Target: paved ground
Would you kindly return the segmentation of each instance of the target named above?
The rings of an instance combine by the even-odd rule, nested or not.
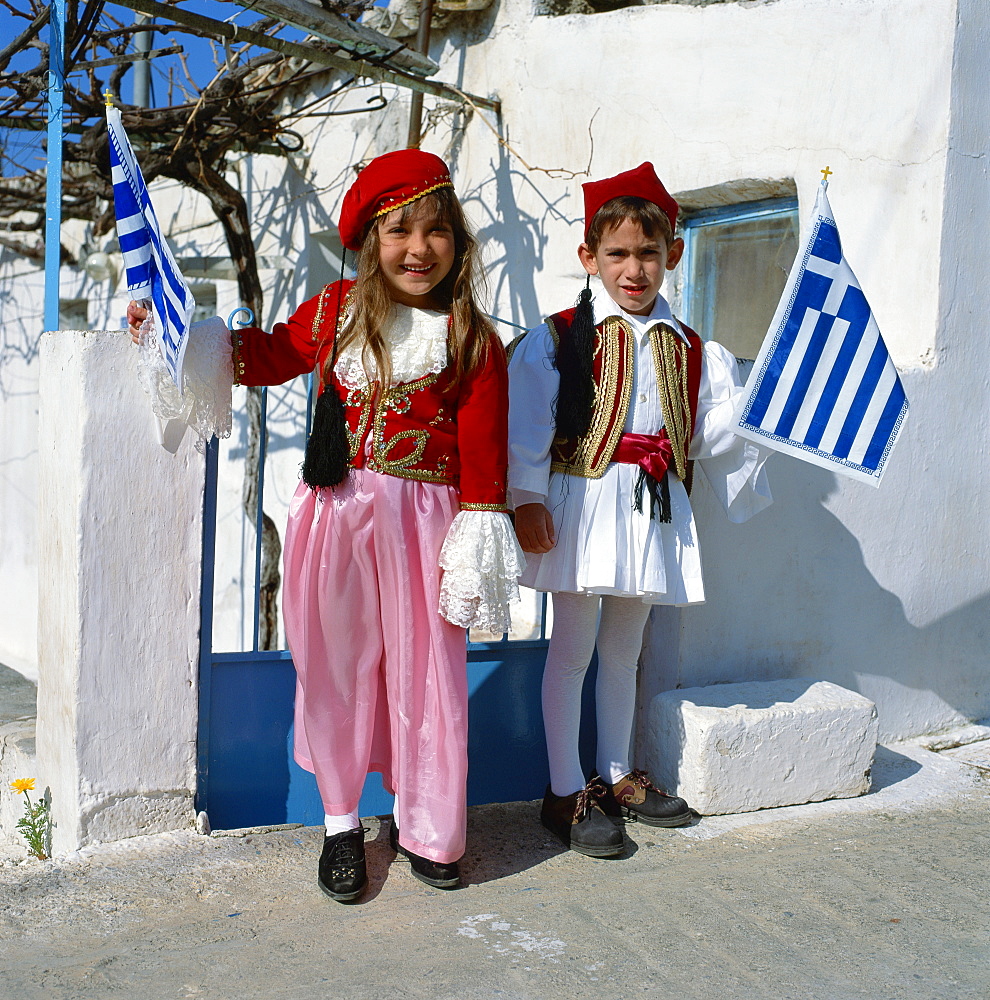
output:
[[[387,848],[387,826],[369,822],[371,889],[359,905],[335,904],[316,890],[314,870],[323,831],[311,828],[208,837],[182,832],[95,846],[51,862],[0,860],[0,996],[5,1000],[303,998],[479,1000],[730,998],[734,1000],[985,1000],[990,994],[990,901],[986,892],[990,841],[988,772],[911,745],[879,750],[876,791],[860,799],[703,820],[678,831],[629,826],[626,856],[609,862],[566,853],[538,826],[534,802],[472,809],[464,889],[446,893],[421,886]]]

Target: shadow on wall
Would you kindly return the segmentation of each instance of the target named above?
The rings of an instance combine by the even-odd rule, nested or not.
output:
[[[534,275],[543,268],[549,219],[570,221],[560,212],[559,204],[567,195],[562,195],[551,203],[524,172],[512,168],[510,155],[500,147],[497,162],[491,162],[489,179],[461,194],[461,201],[478,227],[478,235],[484,247],[486,271],[494,276],[491,291],[496,313],[502,318],[527,329],[538,324],[543,318],[535,291]],[[544,204],[542,216],[530,215],[519,209],[516,198],[516,187],[529,184],[538,193]],[[522,330],[498,324],[498,329],[504,340],[520,335]]]
[[[909,623],[899,597],[882,587],[867,568],[859,541],[823,504],[839,489],[834,473],[778,455],[769,464],[775,504],[745,525],[729,525],[707,485],[697,479],[693,500],[705,559],[706,605],[681,610],[661,609],[654,617],[680,614],[675,668],[669,654],[663,655],[664,687],[687,687],[722,682],[804,677],[827,680],[860,692],[878,704],[882,738],[901,738],[942,729],[990,714],[986,680],[990,596],[984,595],[921,627]],[[908,544],[903,550],[905,580],[916,577],[920,571]]]

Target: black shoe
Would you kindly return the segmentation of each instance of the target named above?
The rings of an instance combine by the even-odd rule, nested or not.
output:
[[[433,887],[445,889],[453,889],[458,887],[460,883],[459,871],[457,862],[447,863],[436,862],[418,855],[401,846],[398,841],[398,830],[397,825],[394,820],[390,824],[389,838],[391,847],[397,854],[401,854],[409,860],[413,875],[421,881]]]
[[[346,902],[357,898],[367,886],[367,880],[364,841],[364,828],[359,827],[336,835],[326,836],[319,864],[318,881],[321,890],[335,900]]]
[[[611,857],[622,853],[624,849],[623,833],[609,821],[597,804],[597,800],[603,793],[600,783],[589,782],[586,787],[568,796],[557,796],[547,787],[541,811],[541,823],[559,838],[566,847],[577,852],[594,857]]]
[[[645,771],[634,770],[613,784],[608,784],[595,773],[591,781],[598,781],[606,791],[599,801],[603,812],[613,820],[628,819],[659,827],[677,827],[690,823],[692,814],[685,800],[667,793],[653,784]]]

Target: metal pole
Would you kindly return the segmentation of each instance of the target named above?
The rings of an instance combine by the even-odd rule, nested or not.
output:
[[[420,0],[419,20],[416,44],[416,51],[428,56],[433,8],[434,0]],[[419,91],[413,91],[411,97],[407,145],[410,148],[418,147],[421,140],[421,124],[423,100],[423,94]]]
[[[60,234],[62,211],[62,176],[64,121],[64,50],[65,0],[52,0],[50,17],[49,44],[50,49],[46,184],[45,281],[44,330],[53,331],[59,329],[59,310]]]
[[[150,74],[151,66],[149,58],[134,63],[133,70],[133,105],[140,107],[148,107],[150,102]],[[143,31],[136,34],[134,38],[135,51],[139,53],[147,53],[151,51],[152,31]],[[135,19],[135,24],[146,24],[151,20],[147,14],[139,14]]]

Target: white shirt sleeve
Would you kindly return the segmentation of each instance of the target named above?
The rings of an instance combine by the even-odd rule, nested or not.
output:
[[[555,433],[553,410],[559,387],[559,376],[553,362],[555,349],[548,327],[544,323],[525,335],[513,353],[509,366],[509,444],[508,487],[513,507],[532,502],[544,502],[549,493],[550,449]]]
[[[727,349],[715,342],[706,342],[704,346],[704,357],[694,431],[688,457],[697,461],[731,522],[741,523],[771,504],[772,498],[764,466],[772,451],[735,434],[733,428],[735,407],[744,390],[735,359]]]
[[[234,375],[230,330],[221,318],[215,317],[192,324],[189,330],[182,370],[183,392],[179,392],[152,337],[144,338],[139,346],[138,369],[140,382],[151,399],[153,412],[163,421],[177,421],[191,426],[200,438],[198,446],[201,450],[214,434],[221,438],[230,437],[232,422],[231,404]]]

